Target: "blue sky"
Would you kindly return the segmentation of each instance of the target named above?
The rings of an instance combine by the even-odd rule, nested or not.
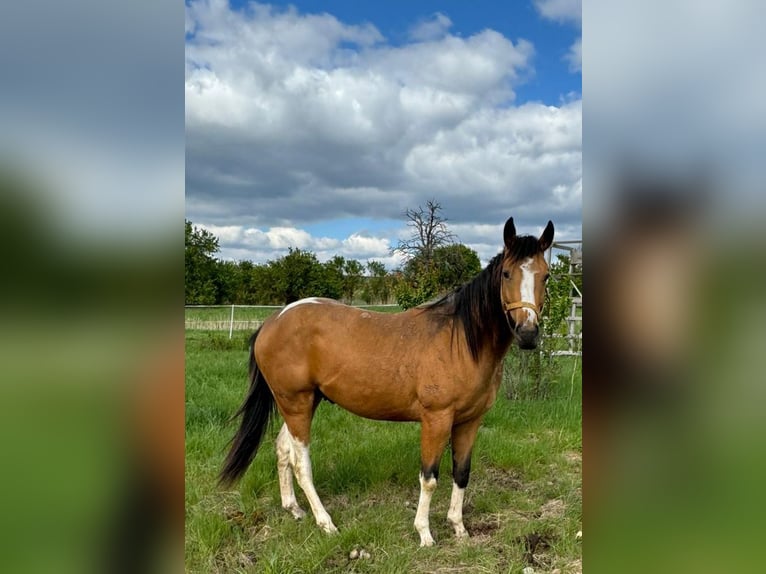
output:
[[[186,33],[187,218],[218,235],[223,259],[263,261],[283,255],[289,246],[312,250],[323,260],[337,253],[364,261],[375,258],[394,268],[399,262],[389,251],[406,232],[402,213],[433,198],[440,202],[454,232],[486,262],[499,248],[502,223],[511,214],[521,232],[538,233],[549,219],[554,220],[560,240],[581,237],[581,146],[580,1],[542,0],[535,2],[300,2],[263,4],[213,0],[187,2]]]

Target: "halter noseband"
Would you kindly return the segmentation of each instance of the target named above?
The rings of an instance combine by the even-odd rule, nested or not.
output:
[[[534,310],[539,316],[540,312],[537,306],[533,303],[522,301],[510,303],[504,303],[503,307],[506,313],[512,310],[519,308],[528,308]]]
[[[513,331],[513,327],[511,323],[510,312],[515,309],[522,308],[527,308],[532,310],[536,313],[539,319],[540,313],[540,309],[533,303],[528,302],[524,301],[520,301],[509,303],[504,303],[501,299],[501,303],[504,311],[504,315],[508,323],[510,329]]]

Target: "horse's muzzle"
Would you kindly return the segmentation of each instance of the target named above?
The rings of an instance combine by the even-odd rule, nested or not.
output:
[[[532,325],[526,325],[518,327],[515,331],[515,334],[520,348],[526,350],[532,350],[537,347],[539,335],[539,328],[537,324]]]

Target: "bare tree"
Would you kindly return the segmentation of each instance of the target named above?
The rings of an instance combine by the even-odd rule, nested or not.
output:
[[[427,201],[425,208],[420,206],[416,209],[406,209],[405,216],[408,221],[407,225],[412,231],[410,238],[400,241],[398,245],[393,251],[400,253],[409,259],[416,258],[428,263],[432,260],[434,251],[437,247],[450,244],[456,236],[448,230],[446,223],[448,220],[440,215],[441,205],[436,201],[432,199]]]

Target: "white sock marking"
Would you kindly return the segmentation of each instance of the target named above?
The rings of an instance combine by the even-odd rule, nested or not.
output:
[[[296,439],[288,432],[291,443],[291,462],[299,485],[304,492],[311,508],[313,514],[318,525],[327,533],[334,533],[338,530],[333,523],[331,518],[325,509],[317,493],[313,484],[313,477],[309,452],[309,447]]]
[[[305,298],[294,302],[289,304],[283,308],[280,312],[277,317],[278,318],[287,311],[299,305],[304,304],[321,304],[322,302],[316,297],[308,297],[310,298]]]
[[[464,525],[462,515],[465,489],[459,487],[454,481],[450,505],[447,517],[449,521],[453,526],[455,530],[456,537],[461,538],[469,537]]]
[[[305,516],[305,512],[298,504],[295,494],[293,484],[293,473],[291,460],[295,458],[292,452],[292,441],[286,425],[284,423],[277,438],[276,445],[277,463],[282,506],[292,514],[294,518],[299,519]]]
[[[437,480],[433,477],[425,481],[422,472],[419,477],[421,488],[419,501],[415,519],[414,525],[421,538],[421,547],[434,545],[434,541],[430,532],[429,517],[430,505],[432,496],[437,484]]]

